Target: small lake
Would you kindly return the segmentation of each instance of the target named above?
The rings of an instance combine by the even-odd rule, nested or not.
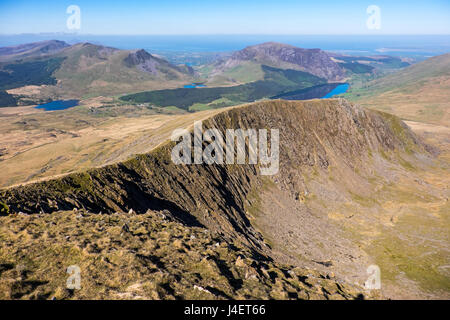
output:
[[[64,110],[73,107],[77,106],[79,102],[79,100],[56,100],[54,101],[36,106],[35,108],[40,109],[44,109],[45,111],[49,111]]]
[[[185,85],[184,84],[184,88],[196,88],[207,87],[202,83],[191,83],[193,84]]]
[[[349,86],[349,84],[345,83],[346,84],[341,84],[337,86],[331,91],[329,93],[322,97],[322,99],[325,99],[330,98],[336,95],[338,95],[344,93],[348,90]]]
[[[293,91],[288,92],[272,97],[272,99],[298,100],[321,99],[331,98],[332,97],[339,94],[344,93],[348,90],[350,84],[332,83],[328,83],[324,84],[318,85],[315,86]]]

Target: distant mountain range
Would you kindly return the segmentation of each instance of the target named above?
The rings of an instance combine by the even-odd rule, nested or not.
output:
[[[62,41],[51,40],[10,47],[0,48],[0,106],[25,105],[60,99],[83,99],[99,96],[115,96],[160,90],[178,89],[192,82],[201,82],[211,89],[218,87],[234,87],[230,89],[209,90],[206,99],[203,91],[199,101],[195,101],[200,94],[191,92],[185,93],[193,98],[187,103],[179,99],[185,97],[184,91],[157,93],[157,102],[164,98],[163,106],[168,103],[167,95],[176,96],[174,106],[197,109],[209,108],[211,103],[215,106],[222,106],[264,98],[331,82],[342,81],[355,74],[370,75],[378,68],[400,68],[406,64],[399,59],[386,56],[373,58],[345,56],[329,53],[319,49],[305,49],[274,42],[268,42],[248,47],[195,69],[186,65],[175,65],[161,57],[150,53],[142,49],[134,50],[124,50],[88,43],[81,43],[70,45]],[[149,95],[145,94],[145,101]]]
[[[325,52],[319,49],[304,49],[272,42],[249,47],[234,53],[228,58],[219,60],[197,73],[190,67],[185,65],[174,65],[159,56],[153,55],[144,50],[123,50],[87,43],[80,43],[71,46],[62,41],[53,40],[10,47],[0,48],[0,90],[9,90],[3,93],[3,105],[11,104],[12,99],[18,99],[19,103],[26,104],[54,99],[67,98],[81,99],[96,96],[107,96],[146,91],[180,88],[184,84],[204,79],[209,87],[245,84],[256,82],[253,87],[238,88],[238,91],[254,92],[258,90],[257,94],[250,93],[245,95],[257,98],[264,96],[262,91],[267,83],[257,82],[270,80],[272,89],[268,94],[280,94],[286,89],[293,90],[343,78],[346,71]],[[293,75],[283,74],[282,70],[301,72],[293,83],[289,78]],[[232,101],[248,101],[248,97],[233,97]],[[300,80],[301,85],[296,84]]]
[[[191,81],[194,74],[193,68],[185,66],[176,66],[161,58],[150,54],[144,50],[123,50],[87,43],[80,43],[71,46],[64,42],[55,40],[10,47],[0,48],[0,90],[16,89],[11,92],[17,96],[24,96],[36,100],[62,98],[78,98],[102,95],[112,95],[152,89],[172,88]],[[31,94],[28,86],[41,86],[38,93]]]

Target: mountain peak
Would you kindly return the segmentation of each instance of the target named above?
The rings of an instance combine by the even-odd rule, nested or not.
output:
[[[128,67],[136,67],[140,70],[149,73],[154,74],[158,74],[158,70],[161,65],[166,65],[170,64],[166,61],[155,57],[143,49],[139,49],[130,52],[123,60],[124,64]]]
[[[247,47],[242,50],[235,52],[230,58],[223,61],[216,66],[225,69],[237,66],[243,62],[250,61],[277,68],[286,69],[292,69],[307,72],[319,77],[329,80],[338,80],[343,78],[344,74],[344,70],[325,52],[319,49],[305,49],[286,44],[274,42],[268,42]]]
[[[145,50],[143,49],[140,49],[132,51],[129,55],[128,55],[126,59],[130,60],[131,63],[132,61],[134,66],[135,65],[142,63],[155,57]]]

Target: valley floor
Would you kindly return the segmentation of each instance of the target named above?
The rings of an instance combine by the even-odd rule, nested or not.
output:
[[[89,168],[102,166],[111,163],[125,160],[134,155],[148,152],[160,143],[170,138],[172,131],[177,128],[182,128],[191,126],[195,120],[211,116],[220,110],[211,110],[195,113],[181,113],[150,109],[146,107],[128,106],[104,106],[101,101],[89,101],[89,107],[82,106],[62,111],[46,112],[29,107],[0,108],[0,183],[0,187],[6,187],[61,175]]]

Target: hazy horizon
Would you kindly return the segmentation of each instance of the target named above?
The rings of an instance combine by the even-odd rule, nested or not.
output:
[[[128,50],[135,49],[144,49],[150,52],[163,54],[170,52],[229,52],[243,49],[245,47],[266,42],[279,42],[305,48],[319,48],[323,50],[355,55],[362,54],[378,54],[399,55],[423,58],[450,52],[450,35],[423,35],[419,36],[403,35],[374,35],[370,36],[362,35],[105,35],[62,33],[46,33],[42,34],[0,35],[0,47],[17,45],[47,40],[61,40],[71,44],[86,42]]]
[[[439,0],[432,0],[425,2],[417,0],[388,1],[384,0],[358,2],[346,0],[338,2],[330,0],[315,1],[282,0],[275,2],[269,0],[249,1],[230,0],[225,2],[215,2],[200,0],[189,1],[173,0],[164,2],[136,0],[130,0],[125,2],[93,1],[84,0],[55,2],[48,0],[42,0],[37,3],[25,0],[5,1],[0,2],[0,29],[3,34],[11,34],[77,31],[83,34],[114,35],[170,35],[183,34],[187,35],[214,34],[283,34],[290,35],[305,34],[318,35],[322,34],[383,35],[408,34],[412,35],[425,34],[429,35],[442,34],[450,34],[450,2]],[[72,28],[67,24],[69,16],[79,13],[79,23]],[[368,21],[372,16],[381,22],[373,27],[368,27]]]

